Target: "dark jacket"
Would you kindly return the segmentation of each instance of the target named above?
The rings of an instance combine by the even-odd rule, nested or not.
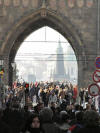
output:
[[[9,126],[4,123],[0,121],[0,133],[11,133],[11,130]]]
[[[61,131],[59,127],[57,127],[57,125],[53,123],[52,119],[53,117],[53,111],[49,108],[45,107],[40,113],[40,117],[42,124],[42,128],[45,133],[61,133]]]
[[[67,133],[67,132],[70,127],[67,123],[68,122],[64,123],[60,125],[59,126],[61,130],[62,133]]]
[[[83,128],[78,131],[77,133],[100,133],[100,127],[98,126],[96,127],[89,127],[91,128],[87,127]]]
[[[28,130],[24,132],[24,133],[44,133],[44,131],[41,130],[42,130],[37,128],[36,130],[35,128],[32,129],[32,128],[29,131]],[[22,132],[23,133],[23,132]]]
[[[57,124],[51,123],[44,123],[42,126],[43,129],[45,133],[61,133],[60,127],[59,129],[56,125]]]

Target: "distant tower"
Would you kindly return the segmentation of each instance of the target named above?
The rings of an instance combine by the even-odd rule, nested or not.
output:
[[[67,79],[66,70],[65,72],[64,64],[64,60],[63,49],[61,45],[61,43],[59,40],[57,51],[56,50],[57,55],[56,60],[57,58],[56,65],[53,76],[53,80],[62,80],[62,81],[66,79]]]

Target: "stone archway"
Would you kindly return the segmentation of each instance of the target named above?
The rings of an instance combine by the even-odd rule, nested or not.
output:
[[[38,29],[44,26],[48,26],[56,30],[60,33],[68,40],[75,52],[78,63],[78,85],[80,86],[84,85],[83,79],[84,79],[83,74],[84,70],[86,66],[85,55],[84,47],[80,38],[77,31],[74,28],[70,21],[67,19],[62,18],[61,16],[56,13],[44,8],[40,9],[39,10],[28,14],[19,20],[18,21],[12,28],[9,33],[6,37],[6,38],[2,46],[1,51],[2,53],[6,53],[3,58],[4,58],[5,62],[5,66],[6,70],[5,73],[5,77],[7,77],[7,80],[6,78],[3,79],[6,79],[5,82],[5,83],[11,85],[12,83],[12,71],[11,62],[13,62],[17,52],[22,42],[29,34]],[[82,76],[83,78],[81,78]]]

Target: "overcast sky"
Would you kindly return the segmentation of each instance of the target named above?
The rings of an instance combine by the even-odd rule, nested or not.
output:
[[[21,58],[22,60],[23,56],[21,56],[22,54],[27,53],[28,55],[36,53],[49,54],[53,54],[51,53],[55,54],[56,53],[56,49],[58,45],[58,41],[60,40],[61,41],[64,52],[64,53],[66,52],[68,47],[70,47],[70,45],[68,41],[60,34],[56,31],[48,27],[44,27],[34,32],[27,37],[22,44],[18,51],[16,56],[16,60]],[[44,40],[49,41],[53,41],[51,42],[33,42],[36,41],[46,41]]]

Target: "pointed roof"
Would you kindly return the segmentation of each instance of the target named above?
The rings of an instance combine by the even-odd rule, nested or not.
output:
[[[57,50],[57,54],[63,54],[63,49],[61,43],[61,41],[59,39]]]

